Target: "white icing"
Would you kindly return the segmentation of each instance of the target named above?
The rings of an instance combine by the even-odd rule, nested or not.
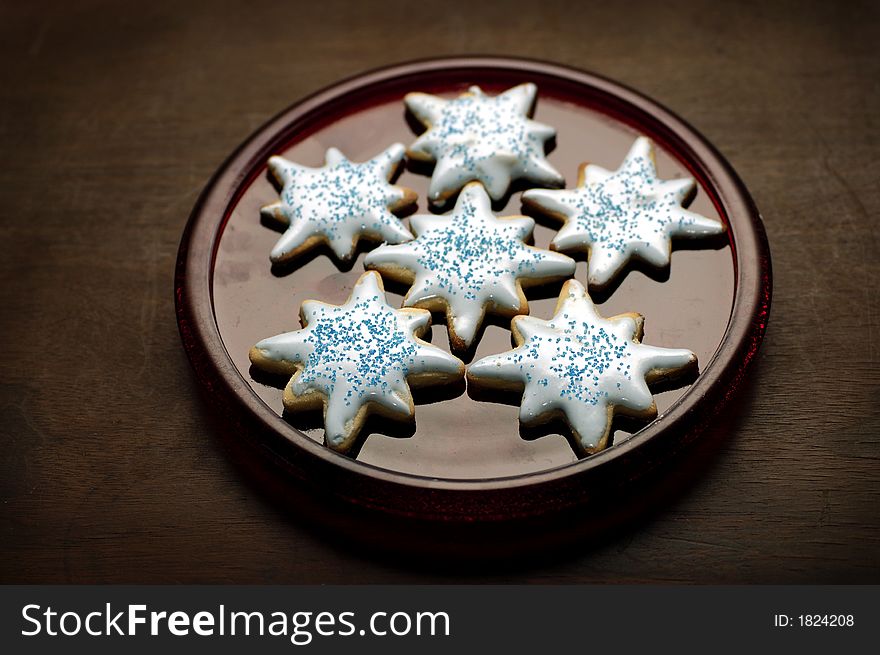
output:
[[[406,153],[403,144],[394,144],[374,158],[362,163],[350,162],[338,149],[327,149],[324,168],[309,168],[274,155],[268,160],[269,169],[282,186],[280,202],[264,207],[261,212],[289,226],[272,250],[270,257],[273,262],[282,261],[310,239],[317,237],[328,242],[330,248],[339,259],[346,260],[351,258],[361,237],[392,243],[400,243],[410,240],[412,236],[390,209],[402,204],[407,196],[406,190],[387,182]]]
[[[551,247],[562,252],[589,251],[588,280],[590,287],[602,287],[611,281],[631,258],[637,257],[654,266],[663,267],[670,265],[671,237],[695,238],[722,233],[725,229],[722,222],[685,210],[681,205],[695,189],[695,183],[692,177],[665,181],[658,178],[655,167],[652,142],[647,137],[638,137],[618,170],[610,171],[595,165],[587,165],[583,171],[581,183],[575,189],[557,190],[529,189],[522,194],[523,201],[549,213],[564,217],[565,223],[551,243]]]
[[[413,416],[414,406],[406,376],[429,373],[439,374],[445,379],[463,376],[464,366],[457,358],[416,338],[430,325],[430,312],[422,310],[398,310],[387,304],[378,272],[366,272],[359,279],[346,303],[338,307],[309,299],[303,303],[301,313],[305,328],[262,340],[254,347],[259,354],[254,363],[259,366],[261,358],[293,365],[298,369],[289,382],[285,394],[296,398],[316,392],[326,397],[324,414],[326,443],[336,450],[347,450],[356,436],[354,418],[362,408],[370,403],[381,406],[387,412],[406,418]]]
[[[511,181],[522,178],[543,186],[561,186],[565,180],[547,161],[544,152],[544,143],[555,135],[555,129],[528,118],[535,101],[537,86],[527,83],[511,88],[497,96],[488,96],[476,85],[457,98],[449,100],[425,93],[409,93],[405,98],[406,107],[429,129],[410,146],[408,153],[412,158],[436,162],[429,188],[429,201],[441,202],[453,194],[469,181],[480,181],[494,201],[506,195]]]
[[[410,218],[410,224],[417,237],[412,241],[399,245],[384,245],[369,253],[364,266],[382,271],[389,266],[406,269],[414,273],[414,283],[404,301],[404,306],[417,306],[421,302],[439,298],[446,302],[450,335],[454,339],[461,339],[469,348],[479,330],[487,310],[506,314],[527,313],[528,307],[518,287],[520,281],[529,279],[550,280],[568,277],[574,274],[576,263],[567,256],[526,245],[524,241],[531,235],[534,227],[533,219],[521,216],[499,218],[492,213],[489,199],[480,183],[470,183],[464,187],[452,212],[446,215],[417,215]]]
[[[570,280],[563,288],[555,314],[549,321],[520,315],[513,320],[514,333],[522,344],[508,352],[486,357],[472,364],[468,370],[468,379],[489,384],[510,383],[524,385],[519,419],[526,425],[539,423],[557,413],[564,414],[576,440],[589,453],[605,446],[615,406],[641,414],[655,413],[656,409],[645,379],[652,372],[673,372],[695,364],[696,356],[690,350],[661,348],[638,343],[642,322],[630,314],[607,319],[600,316],[584,288],[578,281]]]

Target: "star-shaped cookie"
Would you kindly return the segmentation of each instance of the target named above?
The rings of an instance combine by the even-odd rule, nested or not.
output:
[[[430,184],[428,197],[431,203],[442,204],[470,181],[480,181],[494,201],[503,198],[513,180],[524,178],[536,185],[558,187],[564,185],[564,179],[545,158],[545,142],[555,136],[555,129],[530,119],[538,88],[530,82],[512,88],[496,96],[488,96],[476,85],[455,99],[447,99],[424,93],[408,93],[405,98],[406,105],[413,115],[428,128],[408,149],[407,154],[412,159],[436,163]]]
[[[595,453],[607,446],[614,413],[621,413],[649,419],[656,415],[656,406],[647,384],[661,378],[674,376],[697,365],[696,357],[690,350],[662,348],[640,344],[644,319],[639,314],[624,314],[609,318],[600,316],[583,286],[574,279],[564,285],[553,317],[549,320],[517,315],[511,323],[516,346],[513,350],[481,359],[467,368],[468,385],[514,390],[523,389],[519,421],[526,426],[541,424],[561,415],[567,422],[576,442],[585,453]]]
[[[492,213],[490,201],[481,183],[469,183],[463,189],[452,212],[446,215],[415,215],[409,219],[417,238],[401,245],[384,245],[367,254],[365,266],[379,271],[390,279],[412,285],[404,300],[404,306],[425,308],[434,311],[445,311],[451,345],[455,350],[464,351],[472,346],[487,312],[508,317],[529,312],[522,286],[566,278],[574,274],[576,263],[567,256],[526,245],[534,227],[533,219],[522,216],[498,217]]]
[[[439,384],[460,380],[464,374],[464,364],[453,356],[419,339],[430,328],[430,312],[419,309],[396,309],[387,304],[379,273],[367,271],[359,278],[348,300],[341,307],[307,299],[302,305],[300,314],[303,328],[260,341],[250,350],[250,359],[255,366],[268,372],[292,376],[283,393],[284,408],[291,413],[324,407],[325,443],[334,450],[345,452],[352,446],[368,414],[375,413],[397,419],[413,419],[414,407],[410,386]]]
[[[529,189],[522,194],[523,204],[565,222],[551,244],[551,249],[566,252],[583,251],[589,253],[588,268],[589,288],[600,289],[609,284],[632,258],[638,258],[656,267],[667,267],[670,263],[672,238],[695,238],[720,234],[726,230],[721,221],[700,215],[682,208],[695,193],[695,181],[690,178],[662,180],[657,177],[652,143],[647,137],[638,137],[620,167],[614,172],[595,165],[581,164],[577,188],[561,190]]]
[[[336,147],[328,149],[325,157],[326,165],[320,168],[310,168],[273,155],[268,161],[269,170],[281,186],[280,201],[262,208],[261,214],[287,228],[269,255],[274,264],[295,258],[322,242],[327,243],[334,254],[343,262],[351,259],[361,238],[388,243],[403,243],[413,237],[393,213],[415,203],[417,198],[415,191],[388,183],[406,154],[403,144],[394,144],[374,158],[362,163],[349,161]]]

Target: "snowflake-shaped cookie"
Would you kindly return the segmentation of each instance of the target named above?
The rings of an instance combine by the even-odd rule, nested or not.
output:
[[[348,300],[341,307],[311,300],[303,302],[300,314],[304,328],[259,341],[250,351],[250,359],[255,366],[272,373],[293,375],[283,393],[284,409],[293,412],[324,407],[325,439],[328,447],[344,452],[353,444],[368,414],[373,412],[393,418],[411,419],[415,414],[410,386],[444,383],[461,379],[464,374],[464,364],[453,356],[419,339],[430,327],[430,312],[419,309],[396,309],[387,304],[379,273],[367,272],[359,278]]]
[[[408,93],[405,98],[406,105],[413,115],[429,128],[406,151],[411,159],[436,162],[429,188],[429,201],[440,205],[470,181],[480,181],[494,201],[503,198],[513,180],[524,178],[537,185],[557,187],[564,185],[564,179],[545,159],[545,142],[555,136],[555,129],[530,119],[537,91],[535,84],[527,83],[509,89],[497,96],[488,96],[477,86],[470,87],[469,91],[452,100],[424,93]]]
[[[409,219],[417,238],[405,244],[381,246],[367,255],[364,266],[376,269],[389,278],[412,285],[404,301],[404,306],[425,308],[434,311],[445,311],[451,346],[458,350],[467,350],[473,343],[487,311],[507,317],[528,313],[528,305],[521,286],[570,277],[574,272],[576,263],[568,256],[525,245],[534,228],[534,220],[525,216],[498,217],[493,214],[488,196],[480,183],[470,183],[464,187],[452,212],[447,215],[416,215]]]
[[[672,237],[695,238],[723,233],[726,228],[722,222],[685,210],[682,205],[692,197],[696,187],[693,178],[662,180],[657,177],[652,143],[647,137],[638,137],[618,170],[610,171],[595,165],[581,164],[577,188],[561,190],[526,190],[522,196],[524,204],[563,221],[564,225],[551,243],[550,248],[565,252],[584,251],[589,253],[588,280],[590,288],[602,288],[614,279],[631,258],[638,258],[656,267],[667,267],[670,262]]]
[[[565,418],[576,441],[586,453],[595,453],[607,446],[613,415],[617,412],[647,418],[656,416],[656,407],[647,383],[663,377],[670,377],[696,365],[696,357],[690,350],[662,348],[640,344],[644,319],[639,314],[624,314],[607,319],[600,316],[583,286],[572,279],[563,286],[554,315],[549,321],[527,316],[516,316],[512,323],[513,336],[517,347],[505,353],[486,357],[472,364],[467,373],[468,383],[486,387],[515,389],[524,388],[519,420],[526,426],[544,423],[556,416]]]
[[[404,145],[394,144],[375,157],[363,163],[351,162],[336,148],[327,149],[324,168],[310,168],[273,155],[268,161],[269,169],[282,187],[279,202],[262,208],[261,214],[288,227],[269,255],[272,262],[279,263],[296,257],[324,241],[341,261],[351,260],[360,238],[399,244],[413,237],[392,212],[414,204],[417,197],[415,191],[388,183],[405,155]]]

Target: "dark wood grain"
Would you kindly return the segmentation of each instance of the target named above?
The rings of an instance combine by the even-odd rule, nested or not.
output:
[[[110,3],[6,3],[0,10],[0,207],[2,371],[0,406],[0,580],[6,582],[325,582],[486,581],[545,582],[879,582],[880,573],[880,372],[877,229],[880,212],[880,85],[880,13],[875,3],[649,3],[623,11],[612,3],[478,4],[439,16],[413,2],[343,3],[316,3]],[[344,76],[413,57],[473,52],[539,57],[600,72],[639,89],[676,111],[716,144],[740,173],[764,215],[774,261],[774,301],[769,329],[748,387],[647,509],[610,533],[511,561],[467,564],[381,554],[314,526],[314,519],[287,486],[241,464],[234,441],[222,437],[196,387],[177,334],[171,289],[177,245],[188,213],[214,169],[251,131],[292,102]]]

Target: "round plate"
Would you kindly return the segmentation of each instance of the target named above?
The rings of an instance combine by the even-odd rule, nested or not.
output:
[[[759,214],[738,176],[714,148],[682,120],[644,96],[599,76],[551,64],[517,59],[471,58],[420,61],[364,74],[317,93],[280,114],[247,140],[216,173],[194,208],[180,246],[175,283],[178,320],[185,347],[200,382],[230,428],[279,456],[291,474],[321,494],[398,515],[457,521],[536,517],[586,504],[593,497],[629,484],[694,438],[738,386],[762,338],[768,314],[771,284],[769,251]],[[310,298],[341,304],[364,269],[362,250],[351,268],[341,268],[324,250],[282,269],[270,266],[268,253],[280,234],[261,222],[259,208],[279,198],[267,174],[267,159],[276,153],[305,165],[321,166],[326,147],[337,146],[352,160],[364,161],[395,142],[412,143],[417,128],[405,114],[402,98],[407,92],[420,91],[453,97],[475,83],[492,95],[527,80],[539,86],[534,118],[557,128],[557,139],[547,158],[573,187],[578,164],[586,160],[614,170],[639,133],[654,139],[661,178],[693,176],[699,185],[691,210],[721,218],[728,226],[727,239],[713,243],[675,244],[671,267],[666,273],[631,268],[609,297],[595,297],[603,316],[632,311],[645,315],[645,344],[692,349],[699,357],[700,373],[682,386],[655,390],[660,416],[649,424],[615,421],[612,446],[594,456],[578,459],[559,425],[537,434],[520,431],[516,406],[474,400],[464,393],[453,398],[417,397],[415,428],[371,423],[354,452],[344,456],[322,445],[322,426],[312,418],[282,415],[281,390],[250,369],[247,351],[261,338],[300,328],[297,317],[301,301]],[[509,323],[488,326],[476,352],[477,357],[510,349]],[[532,316],[550,317],[561,284],[529,296]],[[419,213],[426,213],[427,176],[407,168],[396,181],[419,192]],[[538,219],[534,244],[545,248],[556,230]],[[430,341],[448,350],[446,328],[435,320]],[[497,214],[522,214],[519,190]],[[388,285],[390,303],[401,303],[400,290]],[[585,261],[579,261],[576,279],[585,280]]]

